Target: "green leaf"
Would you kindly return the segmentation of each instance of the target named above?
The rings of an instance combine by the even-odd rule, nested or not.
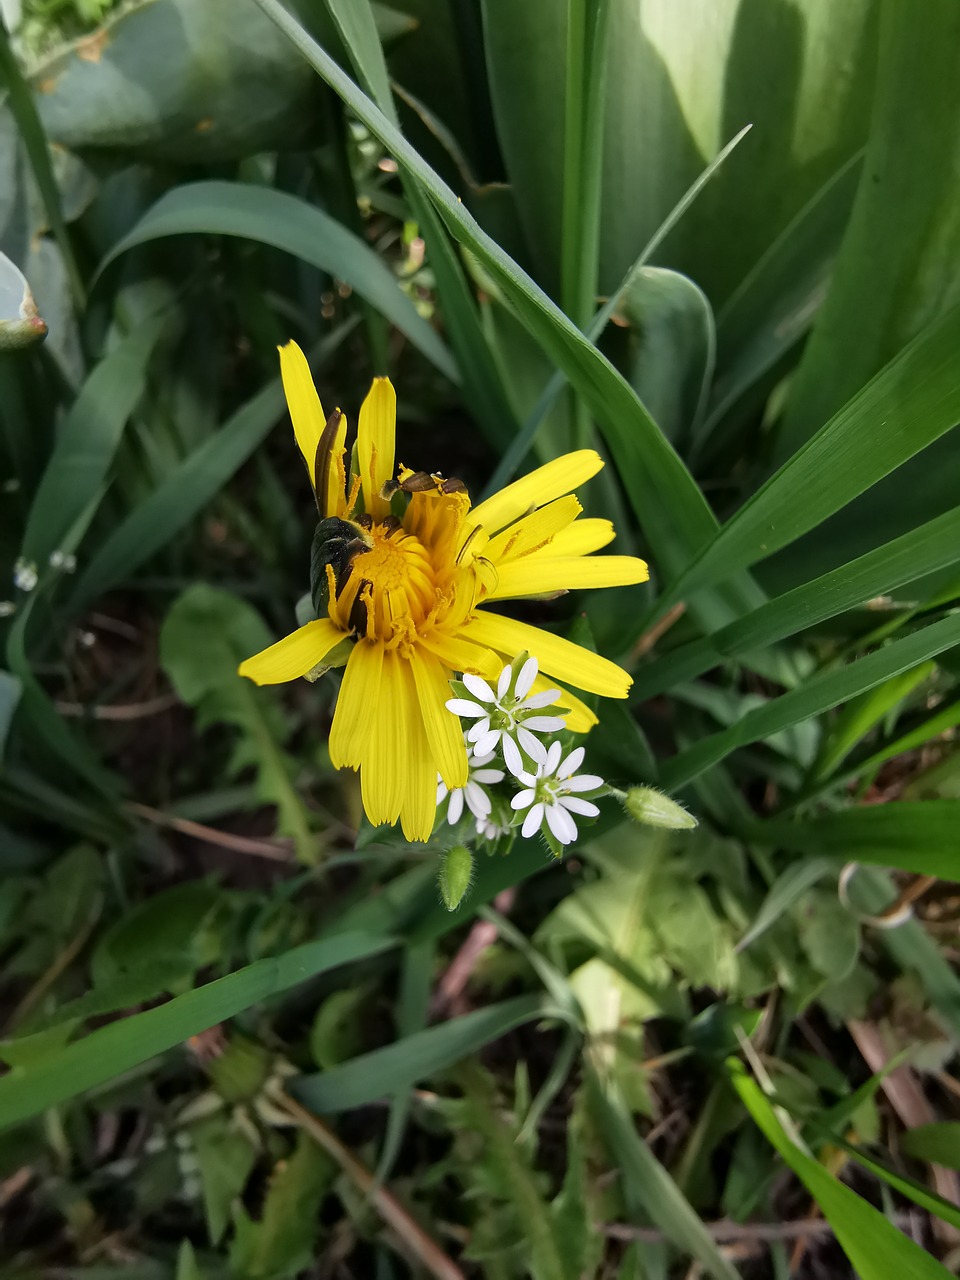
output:
[[[32,1069],[16,1068],[0,1079],[0,1130],[8,1128],[119,1075],[216,1024],[311,977],[393,948],[398,942],[390,935],[351,930],[293,948],[281,956],[262,960],[148,1010],[100,1028]]]
[[[242,237],[283,250],[347,283],[386,317],[453,383],[459,380],[457,369],[441,339],[417,311],[382,258],[365,242],[325,212],[286,192],[242,183],[209,181],[184,184],[166,193],[113,248],[101,264],[100,270],[131,248],[167,236],[189,234],[215,234]]]
[[[125,426],[143,393],[147,365],[169,317],[163,314],[141,325],[100,361],[85,382],[60,429],[57,442],[30,509],[21,554],[43,572],[53,551],[73,552],[92,516],[105,488],[111,466]]]
[[[175,1280],[205,1280],[196,1261],[193,1245],[188,1238],[184,1238],[181,1242],[177,1257],[177,1264],[175,1276]],[[145,1275],[142,1280],[149,1280]]]
[[[899,1145],[904,1154],[916,1159],[932,1164],[937,1164],[951,1169],[960,1170],[960,1122],[952,1121],[927,1124],[910,1129],[901,1136]]]
[[[304,1133],[299,1132],[293,1153],[275,1167],[258,1221],[252,1221],[241,1207],[236,1213],[236,1234],[230,1248],[230,1263],[233,1274],[256,1280],[297,1275],[307,1268],[315,1257],[315,1246],[319,1231],[318,1210],[338,1171],[335,1162]]]
[[[905,802],[849,808],[801,820],[773,819],[757,824],[750,832],[750,840],[799,852],[814,853],[847,861],[861,861],[960,882],[960,801],[943,801]]]
[[[253,764],[257,771],[257,794],[264,802],[277,805],[279,831],[294,838],[300,859],[310,863],[318,860],[319,837],[311,831],[308,815],[294,782],[299,766],[281,747],[287,731],[276,703],[250,681],[236,674],[239,664],[275,641],[260,616],[249,604],[227,593],[198,583],[182,594],[167,614],[160,636],[160,661],[183,701],[197,708],[200,727],[219,722],[231,724],[242,731],[231,766],[231,773]]]
[[[960,372],[954,355],[960,342],[960,309],[959,305],[928,327],[827,423],[747,501],[658,601],[658,612],[706,584],[719,580],[774,553],[817,525],[956,425],[960,410]]]
[[[543,1018],[556,1017],[558,1012],[550,999],[542,995],[528,995],[495,1004],[403,1038],[390,1045],[353,1059],[324,1073],[299,1077],[291,1086],[291,1092],[305,1105],[317,1113],[332,1113],[359,1107],[396,1093],[451,1066],[515,1027]]]
[[[633,1118],[621,1099],[613,1080],[602,1081],[591,1068],[586,1072],[586,1096],[589,1109],[605,1145],[620,1171],[628,1217],[638,1224],[648,1219],[661,1229],[669,1241],[685,1255],[696,1260],[707,1274],[718,1280],[737,1280],[737,1272],[722,1254],[703,1223],[670,1176],[637,1133]]]
[[[20,680],[15,676],[6,671],[0,669],[0,758],[1,760],[14,715],[21,696],[22,688]]]
[[[960,506],[862,556],[772,600],[710,635],[683,645],[637,671],[632,696],[643,700],[699,675],[726,660],[768,646],[911,581],[960,562]]]
[[[745,949],[771,927],[815,884],[827,876],[838,872],[835,865],[825,858],[813,857],[790,864],[779,876],[764,899],[749,929],[736,946],[738,952]]]
[[[226,1114],[220,1114],[192,1126],[189,1131],[197,1158],[203,1191],[204,1206],[210,1243],[215,1246],[220,1243],[230,1221],[230,1212],[233,1202],[241,1193],[257,1159],[249,1134],[233,1126]]]
[[[191,979],[198,969],[216,960],[219,950],[210,931],[210,918],[222,903],[221,890],[211,883],[196,881],[171,887],[153,895],[127,912],[100,937],[91,958],[91,976],[95,988],[106,988],[123,980],[136,981],[139,971],[155,972],[162,967],[166,971],[168,983]]]
[[[925,627],[839,669],[818,674],[796,688],[747,713],[736,724],[706,738],[664,763],[660,779],[666,789],[675,789],[740,747],[759,741],[823,712],[933,657],[960,642],[960,617],[958,613]]]
[[[929,680],[936,670],[936,663],[929,662],[921,664],[847,703],[836,719],[812,769],[811,775],[814,780],[828,778],[852,750],[862,741],[879,722],[883,720],[921,685]]]
[[[950,1273],[929,1254],[901,1233],[877,1210],[838,1180],[794,1143],[784,1130],[767,1099],[739,1062],[732,1061],[727,1064],[732,1083],[754,1120],[786,1165],[790,1167],[816,1201],[861,1280],[888,1280],[891,1275],[911,1276],[911,1280],[943,1280]]]
[[[943,158],[955,154],[960,136],[960,77],[956,76],[953,52],[960,41],[960,12],[951,0],[931,0],[918,12],[899,4],[881,5],[877,88],[862,179],[826,303],[797,373],[779,446],[782,458],[811,436],[813,428],[842,405],[927,324],[960,299],[960,172]]]

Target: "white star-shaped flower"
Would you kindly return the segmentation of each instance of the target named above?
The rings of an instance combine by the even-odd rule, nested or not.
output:
[[[578,747],[561,760],[562,745],[555,741],[547,751],[545,759],[534,773],[521,772],[516,775],[525,786],[514,795],[511,804],[515,811],[527,810],[520,833],[528,839],[538,832],[545,823],[559,844],[568,845],[577,838],[578,832],[573,813],[593,818],[599,814],[599,807],[575,793],[592,791],[604,785],[603,779],[596,775],[575,775],[584,758],[584,747]]]
[[[553,733],[564,728],[564,720],[558,716],[545,716],[536,713],[561,699],[560,690],[552,689],[530,694],[538,672],[538,662],[529,656],[515,672],[515,663],[506,664],[500,674],[495,691],[482,677],[468,673],[463,674],[462,681],[475,700],[451,698],[445,706],[457,716],[476,720],[465,735],[477,755],[486,755],[500,746],[506,765],[514,775],[520,776],[526,766],[520,748],[536,763],[541,764],[546,760],[547,750],[535,735]]]
[[[447,822],[454,826],[461,818],[465,804],[479,824],[490,818],[492,803],[484,787],[501,782],[505,776],[503,770],[485,767],[494,759],[494,752],[478,754],[475,749],[468,749],[468,780],[463,787],[448,789],[438,774],[437,807],[448,797],[447,812]]]

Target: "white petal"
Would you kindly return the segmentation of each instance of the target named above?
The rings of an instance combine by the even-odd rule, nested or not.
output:
[[[476,741],[476,748],[479,754],[486,754],[493,751],[501,737],[501,730],[492,729],[487,731],[480,737]]]
[[[447,818],[448,824],[453,825],[457,823],[462,815],[464,802],[464,794],[462,788],[456,788],[451,792],[447,814]]]
[[[511,807],[515,810],[519,810],[528,807],[533,801],[535,797],[535,789],[531,787],[515,793],[511,801]]]
[[[574,796],[560,796],[558,803],[566,809],[572,812],[591,817],[597,816],[600,811],[596,805],[589,801],[584,800]]]
[[[490,721],[488,716],[483,719],[478,721],[467,730],[467,740],[469,743],[476,744],[480,738],[489,733],[490,729]],[[475,744],[473,753],[478,754],[486,754],[477,750]]]
[[[579,767],[583,760],[585,753],[585,749],[581,746],[570,752],[557,771],[557,776],[561,778],[565,778],[573,774]]]
[[[517,731],[519,742],[527,754],[541,766],[546,759],[547,751],[544,745],[524,726],[520,726]]]
[[[576,792],[593,790],[604,785],[604,780],[600,777],[596,775],[589,775],[586,774],[575,777],[570,777],[564,780],[564,791]]]
[[[546,809],[546,820],[551,831],[558,841],[564,845],[571,843],[577,836],[576,824],[568,813],[558,805],[549,805]]]
[[[492,807],[490,799],[482,787],[472,781],[468,781],[464,790],[468,807],[475,817],[482,818],[489,816]]]
[[[484,766],[494,759],[496,752],[489,752],[479,756],[475,751],[471,751],[468,761],[468,765],[471,771]]]
[[[544,807],[542,803],[536,803],[529,811],[524,821],[521,829],[521,833],[524,838],[529,838],[535,834],[539,829],[542,821]]]
[[[442,781],[438,781],[436,799],[436,804],[439,806],[448,793],[446,785]]]
[[[541,771],[542,776],[554,774],[559,763],[562,750],[561,742],[554,742],[549,747],[546,758]]]
[[[529,696],[517,707],[517,710],[538,709],[548,706],[558,701],[561,696],[560,690],[554,689],[550,690],[548,689]]]
[[[460,717],[475,718],[488,715],[487,709],[474,702],[459,698],[453,698],[446,701],[445,705],[448,710]]]
[[[481,769],[472,771],[471,776],[472,780],[485,785],[490,785],[498,783],[502,781],[505,775],[503,770],[497,769]]]
[[[492,704],[497,702],[496,696],[488,683],[480,677],[472,673],[464,673],[462,679],[464,684],[472,694],[482,702]]]
[[[526,728],[534,732],[549,733],[558,732],[566,726],[563,719],[559,717],[542,716],[524,717],[523,723]]]
[[[505,764],[512,774],[517,775],[523,772],[525,763],[516,742],[510,736],[504,733],[501,742],[501,747]]]
[[[515,698],[524,699],[535,681],[538,670],[538,663],[536,657],[529,657],[522,666],[518,675],[515,690]]]
[[[502,701],[508,691],[513,672],[512,664],[507,664],[502,670],[498,679],[497,692],[498,701]]]

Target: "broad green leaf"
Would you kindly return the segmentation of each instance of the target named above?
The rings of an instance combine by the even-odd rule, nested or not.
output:
[[[137,328],[95,367],[80,391],[60,429],[58,440],[31,506],[23,541],[22,556],[43,572],[53,551],[73,552],[105,489],[111,466],[125,426],[142,395],[147,365],[169,317],[162,315]]]
[[[287,731],[276,703],[248,680],[236,674],[239,663],[273,643],[275,639],[253,606],[226,592],[197,583],[180,596],[167,614],[160,636],[160,661],[182,700],[198,710],[200,728],[223,722],[240,729],[240,737],[228,772],[234,773],[252,764],[256,768],[258,798],[277,807],[278,830],[294,839],[299,857],[306,862],[317,862],[321,839],[311,830],[307,813],[296,786],[297,763],[281,748]]]
[[[99,270],[133,247],[167,236],[189,234],[215,234],[247,238],[287,252],[349,284],[398,328],[444,375],[457,383],[458,372],[443,342],[418,312],[383,259],[360,238],[327,213],[286,192],[249,184],[208,181],[179,185],[163,196],[111,250]]]
[[[960,1170],[960,1122],[947,1121],[927,1124],[907,1130],[900,1138],[900,1149],[907,1155],[919,1160],[953,1169]]]
[[[960,1229],[960,1207],[931,1191],[921,1182],[888,1167],[845,1139],[831,1136],[831,1142],[841,1148],[855,1161],[900,1194],[913,1201],[923,1209]],[[908,1130],[903,1139],[907,1139],[917,1130]],[[907,1151],[905,1143],[900,1149]]]
[[[726,660],[772,644],[918,578],[960,562],[960,506],[853,561],[786,592],[711,635],[679,647],[636,672],[633,696],[638,699],[647,698],[699,675]]]
[[[929,0],[919,11],[895,2],[881,7],[877,88],[862,179],[827,301],[797,373],[779,446],[781,459],[811,437],[817,426],[849,399],[913,337],[960,299],[960,173],[956,161],[960,132],[960,78],[956,73],[955,49],[960,41],[960,11],[952,0]]]
[[[857,394],[752,496],[657,603],[660,611],[709,582],[714,582],[769,556],[814,527],[955,426],[960,415],[960,377],[955,356],[960,339],[960,305],[928,327]]]
[[[202,511],[255,450],[276,423],[285,401],[279,376],[250,398],[218,431],[179,463],[152,493],[116,525],[82,571],[68,604],[76,614],[102,593],[120,583],[153,556]],[[320,344],[314,360],[315,367],[322,367],[356,325],[356,319],[349,320]]]
[[[750,840],[799,852],[814,853],[847,861],[862,861],[960,882],[960,801],[923,801],[861,806],[794,821],[774,818],[758,824],[750,831]]]
[[[230,1209],[235,1199],[240,1196],[257,1158],[248,1133],[234,1126],[226,1114],[221,1113],[190,1127],[189,1132],[198,1161],[209,1240],[212,1245],[219,1245],[230,1221]]]
[[[295,947],[281,956],[262,960],[173,999],[167,1003],[102,1027],[32,1069],[15,1068],[0,1079],[0,1130],[8,1128],[112,1078],[172,1048],[196,1034],[316,975],[396,947],[398,940],[386,934],[350,931]]]
[[[786,1165],[790,1167],[816,1201],[861,1280],[888,1280],[891,1275],[910,1276],[912,1280],[944,1280],[950,1273],[929,1254],[900,1232],[875,1208],[838,1180],[793,1142],[784,1130],[772,1107],[755,1082],[749,1078],[740,1062],[729,1062],[728,1067],[733,1085],[753,1118]]]
[[[125,6],[98,31],[52,54],[32,74],[39,111],[51,140],[71,150],[97,148],[183,162],[216,161],[302,145],[312,133],[316,109],[314,87],[298,66],[289,64],[282,41],[250,0],[157,0],[140,2]],[[175,77],[166,72],[174,64],[180,71]]]
[[[899,639],[837,670],[818,674],[796,688],[747,713],[735,724],[702,740],[664,763],[660,779],[666,788],[675,789],[740,747],[762,740],[850,699],[960,643],[960,613],[956,613]]]
[[[702,411],[713,373],[716,340],[712,312],[705,296],[695,283],[679,273],[661,268],[647,267],[640,270],[622,296],[621,315],[630,325],[627,361],[630,381],[661,430],[673,442],[688,439]]]
[[[291,1084],[291,1092],[305,1105],[317,1113],[333,1113],[359,1107],[396,1093],[453,1065],[514,1028],[529,1022],[559,1016],[552,999],[540,994],[517,997],[470,1013],[405,1037],[390,1045],[358,1057],[326,1072],[300,1077]]]

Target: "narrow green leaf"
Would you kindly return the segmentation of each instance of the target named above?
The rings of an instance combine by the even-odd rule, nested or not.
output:
[[[588,1107],[606,1146],[621,1171],[626,1199],[641,1207],[651,1221],[662,1230],[669,1241],[686,1255],[696,1260],[707,1274],[718,1280],[737,1280],[737,1272],[722,1254],[701,1220],[668,1173],[637,1134],[633,1118],[617,1092],[613,1081],[602,1082],[591,1069],[586,1074],[586,1090]]]
[[[299,1077],[291,1086],[291,1092],[305,1105],[317,1113],[333,1113],[359,1107],[394,1094],[453,1065],[514,1028],[531,1021],[559,1016],[550,997],[537,994],[518,997],[481,1009],[410,1035],[392,1044],[361,1056],[323,1073]]]
[[[823,712],[915,666],[960,643],[960,612],[897,640],[839,669],[814,676],[796,688],[747,713],[735,724],[702,740],[663,764],[661,780],[666,789],[675,789],[740,747],[759,741]]]
[[[789,865],[773,884],[757,912],[753,922],[736,947],[737,952],[744,950],[774,924],[805,894],[808,889],[830,874],[836,875],[838,867],[825,858],[814,857]]]
[[[929,326],[856,395],[752,496],[658,601],[658,613],[708,583],[720,581],[736,571],[764,559],[812,529],[955,426],[960,416],[960,373],[955,356],[960,342],[960,306],[956,306],[937,322]]]
[[[862,556],[772,600],[711,635],[679,647],[636,672],[633,696],[641,700],[690,680],[726,660],[771,645],[911,581],[960,562],[960,506]]]
[[[40,1062],[33,1069],[15,1068],[0,1079],[0,1130],[10,1127],[118,1075],[183,1042],[191,1036],[313,976],[393,948],[397,943],[391,936],[351,931],[299,946],[278,957],[262,960],[178,997],[165,1004],[111,1024],[66,1047],[54,1058]]]
[[[23,540],[22,557],[35,563],[41,573],[54,550],[72,551],[93,513],[104,486],[125,426],[142,395],[148,362],[169,317],[163,314],[141,325],[100,362],[88,377],[62,425],[56,445],[32,503]]]
[[[771,819],[756,825],[749,833],[750,840],[803,853],[814,853],[847,861],[863,861],[960,882],[960,801],[944,800],[860,806],[797,821]]]
[[[100,271],[131,248],[163,237],[186,234],[218,234],[245,238],[283,250],[346,282],[393,323],[453,383],[459,380],[457,369],[441,339],[416,310],[386,263],[362,240],[328,214],[283,191],[241,183],[206,181],[179,185],[164,195],[112,249],[100,265]]]
[[[22,684],[17,677],[6,671],[0,669],[0,759],[1,759],[15,711],[20,699],[22,691]]]
[[[882,720],[922,684],[928,680],[936,670],[935,662],[926,662],[900,674],[846,704],[836,719],[811,771],[812,779],[820,780],[831,776],[846,757],[870,732]]]
[[[786,1134],[769,1102],[739,1062],[727,1063],[732,1083],[756,1123],[783,1160],[793,1171],[817,1202],[861,1280],[888,1280],[892,1275],[909,1276],[913,1280],[944,1280],[950,1273],[930,1255],[901,1233],[878,1211],[801,1150]]]
[[[909,1130],[901,1136],[899,1145],[904,1154],[919,1160],[953,1169],[960,1170],[960,1122],[953,1121],[927,1124]]]

